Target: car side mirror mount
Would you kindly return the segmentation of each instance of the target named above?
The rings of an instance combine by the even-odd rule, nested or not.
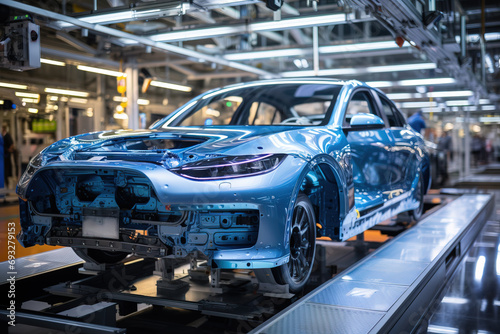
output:
[[[384,121],[378,116],[373,114],[364,113],[360,113],[352,116],[350,122],[350,126],[344,128],[344,131],[355,131],[376,130],[381,129],[385,127]]]

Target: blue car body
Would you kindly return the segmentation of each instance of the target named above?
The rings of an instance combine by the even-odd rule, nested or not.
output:
[[[24,246],[39,244],[64,245],[79,249],[115,250],[147,257],[182,257],[193,255],[209,260],[210,266],[222,269],[239,268],[272,268],[286,264],[290,258],[290,226],[296,198],[301,193],[306,193],[314,209],[317,237],[345,240],[400,212],[418,209],[430,182],[429,161],[422,137],[409,127],[403,117],[383,93],[358,81],[315,79],[287,79],[244,83],[210,91],[195,98],[149,129],[96,132],[68,138],[51,145],[34,158],[18,185],[17,191],[20,198],[22,233],[17,237]],[[265,100],[265,109],[274,111],[272,124],[255,124],[260,116],[254,115],[252,124],[244,115],[245,121],[222,120],[223,109],[244,110],[244,99]],[[187,125],[181,121],[193,113],[201,105],[203,124]],[[280,96],[293,95],[304,112],[302,116],[287,103],[293,99]],[[347,109],[354,105],[364,110],[370,105],[371,113],[347,114]],[[207,102],[223,95],[224,105],[217,111]],[[294,115],[283,113],[278,124],[274,119],[278,112],[276,108],[289,108]],[[246,113],[257,113],[264,102],[252,102]],[[319,109],[324,105],[327,110],[318,116],[306,110],[309,105]],[[233,92],[246,92],[249,88],[257,90],[247,95],[236,96]],[[271,107],[279,98],[283,106]],[[279,87],[290,87],[290,93]]]

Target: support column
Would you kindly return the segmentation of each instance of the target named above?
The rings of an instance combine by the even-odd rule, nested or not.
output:
[[[313,26],[313,65],[314,75],[317,76],[319,72],[319,49],[318,32],[318,28],[317,26]]]
[[[138,69],[136,64],[129,64],[125,71],[127,76],[126,81],[126,89],[127,105],[126,112],[128,116],[128,128],[133,130],[139,129],[139,109],[137,101],[139,96],[138,77]]]
[[[97,80],[97,101],[94,108],[93,113],[93,125],[94,131],[99,131],[104,130],[103,121],[105,113],[105,101],[104,97],[105,93],[105,79],[103,75],[98,75]]]
[[[464,123],[464,134],[465,138],[464,147],[465,152],[464,157],[464,176],[466,177],[471,174],[470,173],[471,157],[470,158],[471,152],[470,128],[469,130],[470,123],[470,111],[467,110],[465,114]]]

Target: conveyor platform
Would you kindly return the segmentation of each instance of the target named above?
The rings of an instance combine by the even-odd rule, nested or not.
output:
[[[494,205],[493,195],[464,195],[439,210],[371,254],[351,268],[327,282],[306,296],[255,329],[251,333],[362,333],[411,332],[419,323],[422,316],[426,313],[431,301],[438,295],[490,215]]]
[[[486,194],[465,194],[433,212],[419,223],[381,246],[367,247],[376,250],[359,260],[361,255],[344,267],[335,261],[335,267],[344,271],[328,281],[318,279],[319,287],[303,297],[297,296],[290,299],[256,293],[255,278],[242,272],[232,273],[233,277],[226,281],[224,294],[212,294],[208,282],[189,281],[189,277],[182,278],[189,285],[189,290],[159,295],[155,285],[159,276],[153,274],[154,261],[132,261],[122,266],[105,271],[95,276],[81,276],[77,271],[80,261],[71,249],[67,248],[19,259],[17,265],[19,272],[18,291],[29,295],[19,297],[19,301],[26,301],[17,311],[17,323],[59,330],[69,324],[83,333],[120,333],[140,333],[157,328],[171,328],[173,332],[193,332],[193,326],[208,333],[247,331],[254,328],[253,333],[347,333],[410,332],[419,325],[422,315],[427,314],[432,300],[441,292],[463,256],[473,243],[494,206],[493,196]],[[336,243],[318,241],[318,247],[322,248],[324,255],[329,254],[324,264],[313,277],[331,277],[326,265],[332,258]],[[0,263],[1,274],[8,272],[2,267],[6,263]],[[90,313],[82,312],[82,307],[94,310]],[[346,252],[347,246],[340,246],[337,250]],[[104,290],[106,299],[98,303]],[[157,306],[143,309],[145,304]],[[2,317],[7,312],[0,310]],[[114,314],[118,309],[119,317]]]

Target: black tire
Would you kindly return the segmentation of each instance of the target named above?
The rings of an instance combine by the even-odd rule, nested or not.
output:
[[[418,221],[421,217],[423,213],[424,202],[425,186],[422,173],[419,173],[419,178],[416,189],[415,198],[419,203],[419,207],[416,209],[409,211],[410,214],[412,218],[416,221]]]
[[[91,262],[97,264],[115,264],[120,262],[126,258],[129,254],[125,252],[113,251],[108,251],[96,249],[92,249],[72,248],[78,256],[87,262]]]
[[[290,257],[289,262],[278,267],[272,269],[275,280],[278,284],[288,284],[290,293],[296,293],[301,291],[307,283],[313,266],[315,254],[316,228],[316,221],[313,207],[309,199],[306,194],[299,194],[295,203],[290,230]]]

